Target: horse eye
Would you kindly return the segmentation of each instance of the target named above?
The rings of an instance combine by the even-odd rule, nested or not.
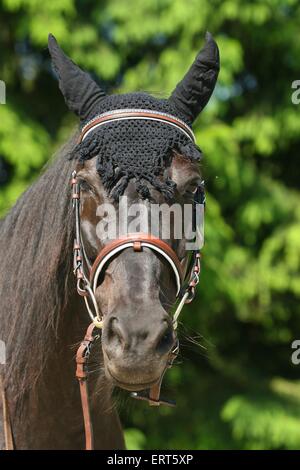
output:
[[[86,181],[82,179],[80,180],[79,181],[80,189],[83,191],[88,191],[92,192],[93,190],[89,183]]]
[[[193,197],[196,190],[198,186],[199,183],[198,180],[187,185],[187,187],[185,189],[185,195],[191,197]]]

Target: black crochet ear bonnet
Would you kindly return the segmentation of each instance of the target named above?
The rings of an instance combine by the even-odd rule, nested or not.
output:
[[[142,198],[150,198],[149,187],[153,187],[162,192],[167,199],[172,199],[174,191],[175,183],[167,178],[163,179],[163,170],[170,165],[175,150],[193,160],[200,160],[201,151],[185,134],[175,127],[166,123],[142,119],[138,120],[125,120],[107,123],[92,132],[76,146],[72,156],[82,162],[95,156],[97,169],[106,189],[115,200],[122,195],[130,180],[134,181],[136,189]],[[107,96],[90,76],[70,60],[61,50],[53,36],[49,34],[49,49],[54,67],[59,79],[59,85],[68,107],[80,117],[82,128],[96,116],[110,111],[124,109],[136,109],[156,111],[175,116],[190,125],[207,103],[213,91],[219,71],[219,55],[218,48],[211,35],[206,33],[206,44],[185,76],[168,99],[159,99],[145,93],[135,93]]]

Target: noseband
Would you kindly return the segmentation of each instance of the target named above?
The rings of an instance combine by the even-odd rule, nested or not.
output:
[[[97,304],[95,294],[101,277],[112,258],[119,255],[123,250],[132,249],[135,253],[140,253],[146,248],[161,256],[167,262],[173,273],[176,286],[176,297],[179,303],[173,315],[173,327],[176,332],[178,317],[185,304],[191,302],[195,295],[195,288],[199,281],[200,269],[200,250],[193,250],[189,269],[186,275],[183,271],[182,265],[177,255],[170,245],[163,240],[150,234],[144,233],[132,233],[109,242],[101,249],[92,265],[89,260],[82,242],[80,226],[80,187],[75,170],[71,179],[73,207],[75,215],[75,223],[76,231],[74,243],[74,271],[77,281],[77,292],[83,297],[92,322],[77,352],[76,359],[77,365],[76,376],[79,380],[86,438],[86,449],[93,449],[92,425],[90,415],[87,384],[88,372],[88,361],[92,346],[100,336],[99,331],[103,326],[103,316]],[[173,116],[163,113],[159,113],[147,110],[117,110],[97,116],[83,128],[79,141],[83,141],[88,134],[98,127],[112,121],[128,119],[149,119],[166,123],[175,127],[185,134],[190,140],[194,141],[194,136],[191,129],[184,122]],[[160,390],[163,377],[167,369],[171,367],[179,351],[179,344],[177,338],[169,354],[166,366],[157,384],[145,392],[135,392],[130,395],[134,398],[148,401],[151,406],[157,406],[165,404],[173,407],[176,403],[160,399]],[[199,185],[194,198],[194,213],[198,203],[204,203],[204,192],[203,187]]]
[[[111,258],[127,248],[132,248],[134,252],[141,252],[146,247],[161,255],[167,260],[173,271],[176,279],[177,291],[176,295],[179,294],[183,278],[181,264],[175,252],[167,243],[160,239],[149,234],[141,233],[133,233],[113,241],[112,241],[100,251],[90,271],[90,281],[94,292],[96,290],[99,278],[104,269],[105,265],[111,260]]]

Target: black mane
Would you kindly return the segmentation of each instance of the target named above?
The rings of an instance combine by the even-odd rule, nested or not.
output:
[[[10,389],[10,394],[19,394],[26,390],[27,386],[34,383],[40,374],[47,358],[55,346],[56,334],[73,284],[71,264],[72,260],[73,227],[72,212],[70,201],[70,175],[73,164],[68,157],[75,144],[75,135],[58,153],[53,164],[47,165],[43,174],[22,196],[1,223],[0,272],[0,288],[1,304],[0,321],[1,329],[0,339],[6,342],[7,350],[6,380]]]

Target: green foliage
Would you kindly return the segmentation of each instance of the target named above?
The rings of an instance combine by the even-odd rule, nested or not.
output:
[[[299,449],[300,431],[299,427],[300,413],[300,388],[298,385],[298,395],[297,400],[284,400],[272,393],[259,395],[259,394],[239,396],[237,395],[228,400],[222,412],[222,418],[232,424],[233,434],[235,439],[242,444],[244,448],[255,449],[263,449],[266,447],[269,449]]]
[[[144,448],[146,439],[144,434],[139,430],[134,428],[127,428],[125,431],[125,435],[126,449],[131,450],[140,450]]]
[[[0,78],[7,84],[7,105],[0,105],[0,162],[8,176],[0,179],[0,213],[4,214],[32,180],[51,154],[72,130],[75,120],[67,111],[52,72],[46,46],[48,32],[55,34],[68,54],[83,67],[99,77],[109,90],[119,92],[145,89],[167,96],[186,71],[201,46],[206,28],[215,35],[221,51],[221,74],[213,99],[194,126],[198,142],[205,155],[203,170],[207,185],[206,245],[204,249],[203,272],[196,302],[183,313],[186,330],[181,326],[183,340],[182,363],[167,374],[166,387],[177,398],[178,406],[175,410],[149,408],[140,403],[125,402],[120,409],[129,448],[275,448],[294,449],[300,447],[299,367],[291,365],[291,343],[300,329],[300,277],[299,273],[300,251],[299,165],[297,161],[300,138],[300,111],[291,101],[291,83],[299,77],[300,44],[298,38],[300,7],[298,0],[192,0],[188,2],[181,0],[53,0],[49,2],[34,0],[2,0],[0,4],[1,26]],[[194,336],[193,345],[184,336]]]

